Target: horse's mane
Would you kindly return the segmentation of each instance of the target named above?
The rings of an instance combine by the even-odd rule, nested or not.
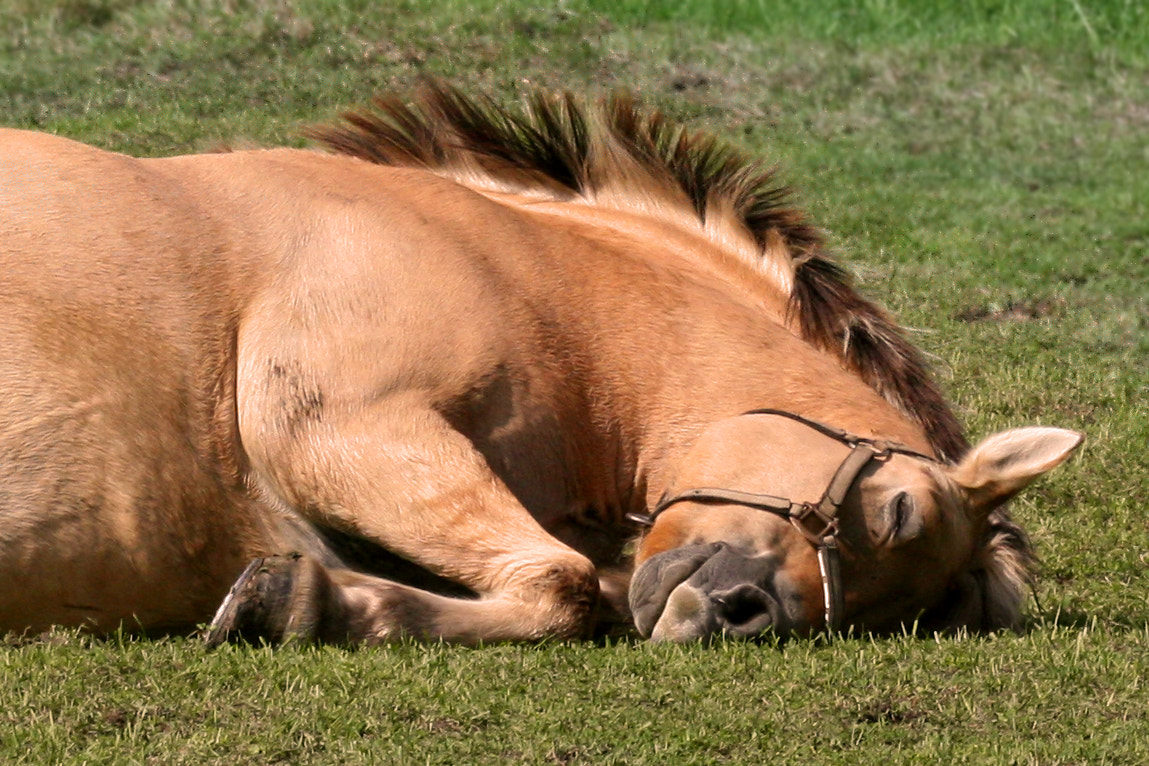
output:
[[[418,167],[522,191],[534,191],[562,199],[616,197],[619,184],[631,184],[639,193],[661,195],[668,204],[687,203],[701,224],[718,211],[730,211],[757,245],[760,259],[766,257],[768,243],[782,238],[794,275],[789,308],[806,340],[838,357],[884,397],[923,427],[939,457],[956,461],[969,448],[960,425],[930,375],[921,354],[886,313],[857,293],[843,269],[829,257],[822,233],[807,222],[804,215],[788,205],[789,191],[775,180],[775,172],[708,134],[687,131],[656,111],[641,110],[629,96],[616,94],[589,110],[568,93],[560,96],[531,95],[526,111],[511,111],[484,97],[468,97],[450,86],[429,82],[412,106],[391,95],[374,99],[374,111],[344,114],[345,125],[312,128],[307,135],[335,152],[386,165]]]
[[[939,456],[953,462],[969,448],[957,420],[932,379],[922,356],[885,312],[856,292],[842,267],[828,257],[823,235],[788,203],[789,189],[778,184],[773,171],[706,133],[689,132],[656,111],[641,110],[628,95],[616,94],[589,111],[568,93],[556,97],[533,93],[526,111],[511,111],[482,96],[474,98],[443,84],[429,82],[412,106],[392,96],[377,96],[374,110],[344,114],[345,125],[312,128],[307,135],[334,151],[380,164],[421,168],[512,189],[551,195],[558,199],[607,198],[616,194],[618,184],[632,185],[640,194],[659,194],[670,204],[686,202],[702,225],[716,210],[730,211],[758,246],[759,259],[766,257],[769,241],[784,241],[794,274],[789,310],[798,321],[802,338],[838,357],[884,397],[923,427]]]
[[[845,270],[831,258],[823,234],[789,203],[790,191],[777,181],[775,171],[706,133],[687,130],[657,111],[640,108],[630,96],[618,93],[588,108],[568,93],[556,96],[532,93],[524,111],[507,109],[485,96],[471,97],[448,85],[429,81],[411,105],[395,96],[376,96],[373,110],[344,113],[344,124],[312,128],[306,135],[332,151],[383,165],[417,167],[489,188],[609,205],[644,194],[668,206],[685,206],[702,226],[732,218],[754,245],[756,266],[779,252],[779,240],[793,273],[788,309],[804,339],[838,358],[905,415],[921,425],[941,460],[956,462],[969,448],[961,426],[931,376],[924,357],[887,313],[858,293]],[[981,556],[986,628],[1003,627],[1017,622],[1024,588],[1031,583],[1035,559],[1027,537],[1002,509],[993,512]]]

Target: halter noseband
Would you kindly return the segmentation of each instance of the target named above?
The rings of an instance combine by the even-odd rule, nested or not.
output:
[[[844,601],[838,540],[840,529],[838,511],[847,494],[864,468],[873,460],[883,461],[895,453],[933,461],[931,457],[896,442],[868,439],[787,411],[771,409],[758,409],[743,414],[748,415],[776,415],[792,419],[850,447],[850,452],[838,467],[818,502],[797,502],[777,496],[706,487],[691,489],[661,500],[649,514],[628,514],[627,518],[644,526],[652,526],[659,515],[672,505],[686,501],[702,503],[733,504],[773,513],[787,520],[815,546],[821,574],[826,628],[831,632],[838,631],[844,608]]]

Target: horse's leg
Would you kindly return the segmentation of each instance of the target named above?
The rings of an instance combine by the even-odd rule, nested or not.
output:
[[[249,569],[217,616],[216,638],[232,628],[276,638],[287,636],[372,642],[407,636],[469,643],[576,636],[589,631],[598,594],[597,575],[590,561],[547,534],[492,471],[468,440],[432,411],[379,407],[370,415],[333,423],[330,417],[310,425],[304,438],[265,437],[249,447],[257,473],[289,504],[314,521],[359,535],[479,594],[474,600],[450,598],[347,570],[327,570],[310,558],[271,559]]]
[[[517,595],[507,594],[474,600],[455,599],[346,569],[328,569],[308,556],[292,555],[257,559],[250,564],[219,609],[206,638],[212,646],[234,637],[276,643],[295,639],[374,644],[403,637],[445,640],[463,644],[585,635],[590,623],[570,619],[570,614],[587,616],[594,604],[592,590],[566,599],[542,598],[529,602]],[[567,612],[560,621],[542,618],[538,610]]]

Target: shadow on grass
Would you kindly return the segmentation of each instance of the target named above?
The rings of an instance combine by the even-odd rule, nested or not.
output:
[[[178,641],[201,642],[206,631],[203,627],[193,630],[134,630],[125,626],[111,633],[99,634],[80,628],[55,627],[48,630],[0,633],[0,648],[51,647],[93,648],[136,643]],[[1026,619],[1019,632],[1023,636],[1046,632],[1111,630],[1122,633],[1149,633],[1149,614],[1133,614],[1088,613],[1081,611],[1058,608],[1039,611]],[[709,646],[720,646],[725,643],[752,644],[768,649],[778,650],[795,641],[823,647],[846,641],[880,642],[884,640],[899,639],[915,633],[910,627],[903,633],[880,634],[848,632],[837,636],[818,635],[808,639],[786,639],[770,634],[749,638],[716,636],[703,643]],[[615,626],[611,630],[600,633],[582,641],[541,641],[532,643],[535,647],[545,650],[559,644],[575,643],[605,649],[619,647],[634,648],[650,642],[634,630]],[[366,647],[358,645],[338,645],[319,642],[315,644],[354,653]],[[264,640],[255,642],[234,640],[226,643],[256,648],[269,646]],[[422,642],[411,639],[397,642],[403,644],[431,646],[435,642]],[[927,640],[932,636],[918,630],[917,638]],[[967,635],[963,633],[952,638],[959,640]],[[476,646],[480,649],[498,644]]]

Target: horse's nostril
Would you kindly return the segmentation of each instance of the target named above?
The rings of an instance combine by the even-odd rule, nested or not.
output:
[[[759,632],[774,623],[771,611],[772,600],[766,592],[756,586],[749,584],[743,584],[727,590],[711,594],[710,598],[715,608],[715,615],[725,629],[741,634],[749,634]]]

